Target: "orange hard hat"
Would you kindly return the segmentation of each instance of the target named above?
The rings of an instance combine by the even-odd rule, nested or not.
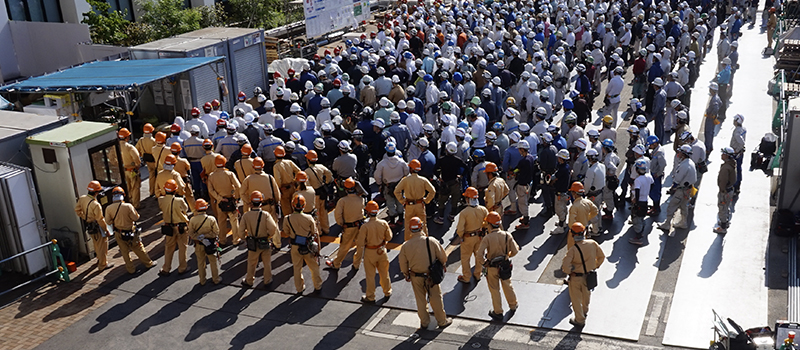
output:
[[[121,140],[122,139],[129,137],[131,134],[131,133],[127,128],[121,128],[118,132],[118,136]]]
[[[262,158],[260,157],[256,157],[253,161],[253,168],[257,170],[262,170],[264,167],[264,162]]]
[[[303,171],[299,171],[295,176],[295,181],[298,182],[307,182],[308,178],[307,174]]]
[[[208,209],[208,202],[205,200],[201,198],[195,201],[195,209],[198,211],[203,211]]]
[[[485,167],[484,172],[487,173],[493,173],[498,172],[498,169],[496,164],[492,162],[488,162]]]
[[[371,214],[372,215],[377,215],[380,209],[378,204],[374,201],[369,201],[366,205],[365,210],[366,208],[367,213]]]
[[[263,194],[259,191],[255,190],[257,191],[253,191],[250,195],[250,198],[251,202],[257,203],[261,203],[263,200]]]
[[[125,194],[125,192],[123,188],[119,186],[113,187],[112,194]]]
[[[420,171],[421,169],[421,163],[416,159],[409,161],[408,165],[411,171]]]
[[[181,152],[182,148],[182,147],[179,142],[173,142],[170,147],[170,151],[174,153],[177,153]]]
[[[344,187],[347,189],[351,189],[355,188],[356,184],[355,180],[352,177],[348,177],[344,182]]]
[[[578,222],[574,222],[570,227],[570,229],[573,233],[574,234],[581,234],[584,232],[585,228],[585,227],[582,223]]]
[[[182,129],[178,124],[175,123],[171,125],[170,129],[171,133],[175,134],[180,133]]]
[[[177,183],[174,179],[170,179],[165,183],[164,187],[166,191],[167,192],[171,193],[176,191],[178,187]]]
[[[162,132],[159,132],[155,134],[155,139],[158,144],[162,144],[166,142],[166,134]]]
[[[224,167],[227,161],[227,159],[222,155],[217,155],[215,158],[215,166],[219,168],[220,167]]]
[[[244,144],[241,148],[242,157],[244,158],[249,156],[253,151],[252,146],[249,144]]]
[[[102,186],[101,185],[98,181],[92,181],[88,184],[87,189],[90,192],[98,192],[102,190]]]
[[[213,142],[209,139],[204,139],[202,144],[205,148],[205,146],[209,146],[213,147]]]
[[[502,218],[500,214],[494,211],[493,211],[489,213],[485,219],[486,222],[495,227],[499,227],[502,222]]]
[[[171,155],[167,155],[164,162],[165,165],[174,165],[177,163],[177,159],[174,155],[170,154]]]
[[[306,200],[303,195],[298,193],[299,194],[295,194],[293,198],[291,203],[293,208],[298,211],[303,209],[305,207],[306,201]]]
[[[584,193],[585,190],[583,184],[579,182],[576,181],[575,183],[574,181],[569,189],[569,191],[573,192]]]
[[[478,190],[474,187],[468,187],[465,191],[463,195],[468,198],[475,199],[477,199],[479,196]]]
[[[277,157],[285,157],[286,153],[286,152],[283,146],[277,146],[274,150],[274,155]]]
[[[422,228],[423,224],[420,218],[418,217],[414,217],[410,219],[409,224],[409,229],[413,232],[418,232],[423,229]]]
[[[305,156],[308,161],[314,162],[318,161],[318,156],[316,151],[315,150],[311,150],[307,152]]]
[[[143,127],[143,132],[146,133],[151,133],[155,130],[151,123],[145,123]]]

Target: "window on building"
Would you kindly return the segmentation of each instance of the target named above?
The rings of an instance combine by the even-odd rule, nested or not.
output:
[[[5,0],[9,19],[19,21],[55,22],[62,22],[62,17],[59,0]]]
[[[132,21],[134,20],[133,8],[132,4],[132,0],[105,0],[110,6],[110,11],[119,11],[124,15],[127,20]]]

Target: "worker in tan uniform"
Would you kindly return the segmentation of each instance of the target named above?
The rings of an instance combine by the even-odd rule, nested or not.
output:
[[[216,208],[216,203],[212,197],[208,193],[208,188],[207,183],[208,177],[216,168],[215,163],[215,159],[218,154],[213,151],[214,144],[212,140],[208,139],[204,139],[202,143],[202,147],[204,151],[204,155],[200,159],[201,166],[202,170],[200,174],[200,179],[203,187],[202,192],[203,196],[210,202],[210,208]]]
[[[234,170],[240,183],[243,182],[246,177],[254,173],[253,165],[254,159],[248,156],[253,153],[252,146],[249,144],[244,144],[241,148],[242,157],[234,163]]]
[[[485,207],[479,204],[479,193],[477,189],[473,187],[468,187],[463,195],[467,202],[467,207],[461,211],[457,223],[456,234],[460,237],[462,241],[460,245],[462,272],[458,279],[460,282],[470,284],[472,274],[478,282],[481,278],[480,258],[478,252],[482,238],[485,234],[484,225],[484,221],[489,212]],[[471,273],[472,266],[470,261],[474,255],[476,263],[474,273]]]
[[[95,253],[98,261],[97,262],[98,271],[103,271],[105,268],[113,266],[107,263],[109,232],[104,218],[101,204],[97,200],[97,196],[102,190],[101,184],[97,181],[91,181],[87,187],[88,194],[81,196],[78,200],[74,209],[77,216],[83,221],[85,232],[91,237]]]
[[[180,154],[183,148],[179,142],[175,142],[170,145],[170,150],[172,155],[175,156],[176,160],[173,170],[177,172],[185,184],[183,195],[190,211],[193,211],[193,206],[190,206],[191,203],[195,203],[194,189],[192,188],[191,165],[187,159],[180,157]]]
[[[141,156],[148,170],[149,178],[149,196],[155,196],[155,176],[152,175],[156,173],[156,164],[155,159],[152,153],[153,148],[156,144],[153,134],[154,128],[150,123],[146,123],[143,127],[143,135],[137,142],[135,147]]]
[[[221,231],[219,239],[221,245],[228,245],[226,219],[230,221],[233,245],[240,243],[238,224],[238,214],[237,205],[241,186],[235,175],[230,171],[225,168],[226,158],[222,155],[217,155],[215,159],[216,170],[209,175],[208,182],[209,194],[216,202],[217,206],[214,208],[217,220]]]
[[[333,175],[331,171],[323,165],[318,163],[318,155],[315,150],[309,150],[305,156],[308,163],[308,167],[305,171],[309,178],[308,183],[314,190],[316,195],[315,200],[315,206],[317,209],[317,214],[323,234],[328,234],[330,225],[329,223],[328,214],[325,204],[326,199],[329,194],[327,185],[333,181]]]
[[[315,202],[309,199],[316,196],[314,189],[310,186],[307,185],[308,181],[308,176],[304,171],[300,171],[295,174],[295,181],[294,188],[296,189],[292,196],[293,197],[299,194],[303,195],[304,198],[310,198],[305,202],[305,206],[303,212],[310,215],[315,218],[315,221],[319,224],[316,218],[316,210]]]
[[[429,301],[439,327],[443,328],[452,324],[452,319],[448,318],[444,310],[441,289],[439,284],[433,284],[429,275],[430,266],[435,259],[446,265],[447,255],[437,239],[430,239],[423,231],[424,224],[420,218],[414,217],[407,221],[411,234],[411,238],[405,241],[401,248],[399,255],[400,270],[404,274],[406,281],[411,282],[416,301],[418,316],[420,320],[420,328],[427,328],[430,322],[430,316],[428,307]]]
[[[585,226],[583,227],[588,227],[589,223],[598,213],[598,209],[593,202],[585,197],[585,190],[583,184],[574,181],[569,189],[574,199],[572,204],[569,209],[567,222],[570,228],[574,223],[579,223]],[[567,249],[571,248],[575,243],[571,234],[567,236]]]
[[[193,240],[195,248],[195,254],[197,261],[199,281],[200,285],[206,284],[206,262],[210,265],[213,284],[218,284],[222,281],[219,275],[217,240],[219,233],[219,228],[216,219],[207,213],[209,204],[202,198],[195,201],[195,215],[189,220],[188,229],[189,238]]]
[[[517,310],[518,306],[517,298],[513,287],[511,283],[510,269],[503,271],[510,263],[510,258],[515,256],[519,251],[519,247],[512,235],[501,229],[502,219],[500,214],[493,211],[487,215],[485,221],[489,226],[489,233],[482,239],[478,252],[478,256],[482,259],[481,264],[486,266],[486,273],[487,285],[491,294],[493,308],[489,312],[489,316],[495,319],[503,319],[503,313],[502,300],[500,294],[501,287],[511,313],[513,313]]]
[[[183,274],[187,268],[187,262],[186,253],[188,241],[188,236],[187,225],[189,220],[187,215],[189,208],[184,198],[176,194],[178,187],[176,180],[171,179],[166,181],[165,188],[166,194],[158,198],[159,209],[161,209],[163,222],[162,226],[161,233],[165,235],[164,246],[164,264],[159,272],[159,276],[168,276],[171,272],[172,261],[176,247],[178,250],[178,274]]]
[[[509,188],[505,180],[499,176],[499,169],[495,163],[490,162],[486,164],[484,172],[486,173],[490,183],[485,191],[485,202],[487,210],[500,212],[502,209],[502,201],[509,193]]]
[[[598,243],[591,239],[585,238],[584,234],[586,226],[580,222],[576,222],[570,226],[571,234],[575,241],[575,245],[569,249],[562,263],[562,271],[569,276],[568,291],[575,316],[568,321],[573,325],[577,327],[581,327],[585,325],[585,320],[588,313],[591,291],[587,285],[587,273],[594,271],[603,263],[605,256]]]
[[[300,170],[298,166],[290,159],[287,159],[287,154],[283,146],[277,146],[273,152],[276,156],[276,160],[273,166],[273,173],[280,188],[281,198],[280,204],[283,213],[292,213],[291,198],[295,192],[295,176]],[[310,197],[307,201],[311,201]]]
[[[263,196],[261,192],[256,190],[252,192],[248,198],[251,203],[251,209],[243,214],[239,224],[241,230],[240,237],[245,237],[248,252],[247,261],[247,272],[245,277],[241,283],[243,287],[248,288],[252,287],[254,283],[255,272],[260,260],[263,264],[263,282],[265,286],[272,282],[271,256],[272,246],[280,247],[280,234],[276,221],[270,213],[262,210]]]
[[[165,186],[168,180],[174,180],[178,187],[176,194],[183,196],[185,193],[186,185],[181,176],[175,169],[177,162],[177,157],[171,154],[169,154],[164,161],[163,168],[156,177],[156,194],[160,197],[166,194]]]
[[[125,170],[125,179],[130,200],[135,209],[140,207],[140,194],[141,178],[139,172],[141,161],[140,155],[135,146],[131,145],[129,142],[131,136],[131,132],[125,128],[121,128],[118,132],[119,143],[123,166]]]
[[[278,211],[281,195],[278,184],[273,176],[264,172],[265,163],[259,156],[253,160],[254,173],[247,176],[240,186],[240,198],[249,198],[254,191],[258,191],[262,193],[263,199],[261,203],[261,209],[266,211],[272,215],[274,220],[277,222],[279,218]],[[245,211],[249,211],[252,205],[247,201],[245,201],[244,207]]]
[[[404,218],[405,224],[404,237],[406,241],[412,236],[409,230],[409,219],[413,217],[418,217],[423,223],[423,230],[427,236],[427,232],[425,206],[435,198],[436,191],[428,179],[421,177],[418,173],[421,169],[421,163],[415,159],[408,162],[410,174],[399,181],[394,191],[395,198],[402,203],[404,203]]]
[[[335,270],[341,268],[342,263],[346,256],[352,248],[356,246],[356,239],[358,235],[360,226],[364,223],[364,202],[362,197],[358,195],[354,178],[347,178],[344,182],[346,196],[339,199],[334,212],[334,216],[336,223],[342,227],[342,232],[336,259],[332,261],[326,258],[326,265]],[[363,252],[357,250],[353,257],[353,269],[358,269],[360,265]]]
[[[124,202],[125,191],[120,187],[115,187],[112,191],[112,197],[113,203],[106,208],[105,215],[105,222],[113,226],[116,241],[120,249],[121,254],[125,262],[126,267],[128,274],[134,274],[136,270],[130,258],[129,254],[132,252],[136,254],[140,262],[148,269],[156,265],[147,254],[141,241],[140,236],[137,230],[135,221],[140,217],[133,205]]]
[[[380,210],[379,205],[374,201],[369,201],[366,206],[365,210],[369,219],[359,229],[358,235],[356,239],[357,243],[357,255],[363,256],[364,262],[364,270],[366,278],[366,293],[360,300],[365,303],[375,303],[375,294],[376,286],[374,277],[377,269],[379,277],[380,284],[384,294],[384,299],[388,300],[392,293],[391,282],[389,276],[389,260],[386,245],[392,238],[392,231],[387,221],[377,218],[377,216]]]
[[[161,132],[157,132],[154,137],[156,144],[152,149],[151,152],[153,155],[156,165],[154,174],[156,174],[163,169],[164,162],[167,156],[171,154],[171,152],[168,145],[166,145],[166,141],[167,137],[165,133]]]
[[[317,257],[319,252],[318,233],[314,219],[309,215],[302,212],[306,204],[306,199],[301,195],[297,195],[291,201],[292,214],[287,215],[283,222],[282,231],[291,239],[291,254],[294,276],[294,281],[297,293],[300,294],[305,290],[305,282],[302,274],[302,270],[304,263],[308,266],[312,276],[312,280],[314,287],[314,293],[318,293],[321,291],[322,283]]]

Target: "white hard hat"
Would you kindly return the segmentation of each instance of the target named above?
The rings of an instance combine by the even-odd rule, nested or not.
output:
[[[328,122],[330,121],[326,121],[322,124],[321,129],[324,132],[332,132],[334,128],[332,123]]]
[[[556,156],[564,160],[569,160],[570,156],[569,151],[565,149],[562,149],[557,152]]]
[[[267,100],[264,104],[264,106],[266,109],[270,109],[274,108],[274,104],[271,100]]]
[[[598,156],[598,153],[596,149],[595,148],[591,148],[586,151],[587,158],[588,157],[594,157]]]
[[[199,133],[200,131],[200,127],[197,125],[192,125],[190,128],[190,132],[193,133]]]
[[[426,137],[422,137],[418,139],[417,144],[421,147],[427,147],[429,146],[429,142],[427,138]]]
[[[448,142],[445,147],[447,153],[450,154],[454,154],[456,153],[458,148],[456,143],[454,142]]]
[[[290,112],[294,113],[296,112],[300,112],[302,110],[299,104],[297,103],[293,103],[290,108]]]
[[[520,149],[529,150],[530,148],[530,147],[529,143],[525,140],[522,140],[517,143],[517,148]]]
[[[382,107],[386,107],[388,106],[390,101],[386,97],[382,97],[379,102],[380,106]]]
[[[455,136],[457,137],[464,138],[466,135],[466,131],[464,129],[460,128],[458,128],[457,130],[456,128]]]
[[[659,77],[660,78],[656,78],[652,83],[654,85],[659,86],[657,87],[662,87],[664,85],[663,80]]]
[[[376,126],[382,129],[385,128],[385,122],[384,120],[379,118],[380,119],[373,120],[371,124],[374,126]]]
[[[575,141],[574,141],[573,145],[578,148],[581,149],[586,149],[587,145],[587,141],[584,139],[582,138]]]

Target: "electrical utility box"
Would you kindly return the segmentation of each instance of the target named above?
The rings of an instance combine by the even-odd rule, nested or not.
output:
[[[126,187],[120,152],[119,142],[116,135],[118,127],[114,124],[84,121],[71,123],[27,138],[26,142],[29,147],[34,168],[35,180],[38,189],[46,226],[51,238],[71,242],[71,256],[65,258],[74,261],[83,261],[94,257],[93,245],[87,240],[81,221],[76,215],[73,209],[78,198],[87,193],[87,186],[91,180],[98,180],[104,188],[98,200],[104,208],[111,203],[111,189],[116,186]]]
[[[221,110],[230,110],[235,103],[235,93],[229,79],[229,66],[227,62],[218,62],[194,69],[173,79],[168,78],[157,88],[163,89],[163,99],[155,98],[154,104],[171,107],[177,115],[187,116],[193,107],[202,107],[204,103],[217,99],[221,101]],[[215,57],[228,55],[228,41],[217,39],[204,39],[185,37],[170,37],[130,48],[130,59],[162,59],[192,57]],[[220,81],[224,81],[228,91],[226,92]],[[173,118],[168,118],[170,124]]]
[[[178,38],[214,39],[226,42],[227,50],[225,63],[229,73],[228,86],[234,100],[239,91],[245,92],[248,97],[253,97],[253,89],[260,86],[263,91],[269,91],[267,76],[267,69],[268,65],[264,43],[264,31],[260,29],[223,27],[210,27],[179,35]]]

